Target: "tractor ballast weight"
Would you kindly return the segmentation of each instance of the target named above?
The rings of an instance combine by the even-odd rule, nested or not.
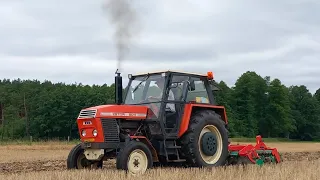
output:
[[[116,72],[115,81],[115,104],[103,105],[82,109],[77,119],[77,123],[81,142],[70,151],[67,161],[67,169],[102,168],[103,162],[109,159],[116,159],[116,167],[134,174],[142,173],[153,167],[155,163],[163,165],[170,163],[181,163],[186,166],[197,167],[208,167],[247,162],[255,164],[261,164],[265,162],[280,163],[279,154],[275,148],[268,148],[258,135],[256,145],[233,145],[229,143],[228,130],[228,122],[225,108],[216,104],[212,92],[217,90],[212,73],[208,71],[207,75],[173,71],[163,71],[134,75],[128,75],[129,81],[123,95],[122,78],[120,73]]]

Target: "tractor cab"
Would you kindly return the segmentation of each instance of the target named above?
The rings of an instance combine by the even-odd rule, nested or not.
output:
[[[158,72],[134,75],[128,74],[129,82],[125,91],[123,104],[127,105],[148,106],[150,111],[149,114],[148,119],[158,120],[164,122],[164,128],[172,133],[177,133],[179,123],[182,118],[184,108],[186,104],[209,104],[214,105],[215,103],[212,91],[217,89],[214,83],[213,76],[211,72],[206,75],[182,72],[170,71],[165,71],[161,72]]]
[[[133,75],[129,74],[129,82],[124,95],[124,100],[123,104],[128,105],[138,105],[155,104],[159,109],[162,103],[166,104],[164,106],[167,111],[171,108],[166,105],[168,104],[173,104],[177,102],[192,103],[203,103],[214,104],[214,100],[211,95],[213,90],[217,90],[217,88],[214,84],[214,81],[211,72],[207,73],[210,75],[205,75],[186,73],[178,72],[167,71],[163,72],[155,72],[153,73]]]

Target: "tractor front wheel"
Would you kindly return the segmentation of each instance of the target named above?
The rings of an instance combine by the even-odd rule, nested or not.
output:
[[[73,148],[70,152],[67,159],[67,168],[70,169],[97,169],[102,168],[103,164],[103,160],[97,161],[92,161],[88,160],[84,154],[84,150],[81,146],[81,144],[79,144],[74,147]]]
[[[207,110],[202,110],[194,113],[190,120],[189,128],[184,136],[182,137],[181,142],[183,154],[191,166],[202,167],[219,166],[224,165],[228,157],[228,134],[223,121],[220,116],[213,111]]]
[[[138,141],[132,140],[124,148],[120,150],[119,154],[117,155],[116,164],[117,169],[125,170],[129,173],[133,175],[136,175],[145,173],[148,168],[152,168],[153,164],[152,154],[148,146],[143,143]]]

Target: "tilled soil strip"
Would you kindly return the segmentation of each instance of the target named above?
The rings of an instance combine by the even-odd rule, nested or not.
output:
[[[66,170],[66,160],[52,160],[48,161],[39,161],[21,162],[1,163],[0,164],[0,174],[15,173],[27,172],[42,171],[64,170]],[[103,168],[115,168],[114,161],[106,161],[108,162],[104,162],[104,164]]]
[[[41,161],[23,162],[1,163],[0,164],[0,174],[17,173],[25,172],[42,171],[64,170],[66,170],[66,160],[52,160],[48,161]],[[308,160],[308,161],[320,159],[320,151],[316,152],[297,152],[291,153],[289,152],[285,153],[281,153],[281,157],[283,161],[295,161]],[[114,168],[114,161],[108,161],[104,163],[104,167]]]
[[[316,151],[318,152],[289,152],[281,153],[280,152],[282,161],[297,161],[308,160],[306,161],[319,160],[320,158],[320,151]]]
[[[41,161],[19,162],[5,163],[1,163],[0,166],[0,173],[15,173],[26,172],[39,171],[43,171],[60,170],[65,169],[66,165],[66,161],[62,160],[53,160],[49,161]]]

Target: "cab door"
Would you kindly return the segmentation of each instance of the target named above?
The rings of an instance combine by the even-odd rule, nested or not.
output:
[[[189,76],[178,75],[172,74],[170,79],[168,82],[167,90],[165,94],[164,101],[164,113],[163,120],[165,128],[166,133],[172,133],[177,134],[179,130],[184,108],[186,101],[185,102],[186,96],[186,92],[188,84]]]

